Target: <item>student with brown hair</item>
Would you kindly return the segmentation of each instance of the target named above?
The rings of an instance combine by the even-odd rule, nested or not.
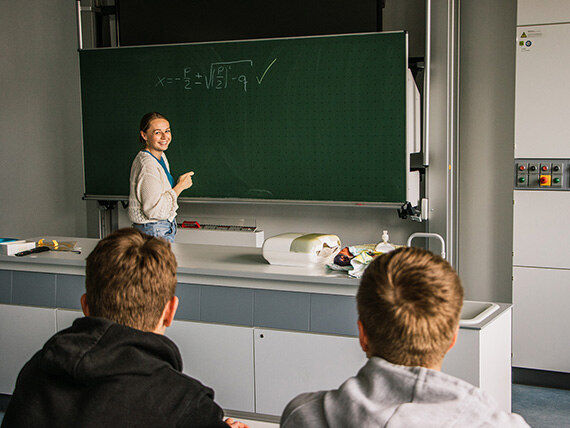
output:
[[[26,364],[19,374],[14,392],[3,420],[2,427],[136,427],[248,427],[242,423],[231,419],[223,420],[223,411],[214,401],[214,392],[196,380],[182,373],[182,360],[177,346],[162,334],[172,322],[178,305],[178,299],[175,295],[177,262],[168,242],[147,235],[133,228],[119,230],[99,242],[87,259],[86,274],[86,293],[81,298],[81,306],[86,317],[77,319],[71,327],[56,334]]]
[[[176,184],[170,172],[170,167],[165,152],[170,146],[172,139],[172,135],[169,121],[165,116],[157,112],[149,112],[141,118],[139,130],[139,140],[142,144],[142,148],[133,161],[130,174],[130,186],[128,214],[133,226],[147,234],[165,239],[173,243],[177,232],[176,217],[178,206],[177,199],[183,191],[189,188],[193,185],[192,177],[195,173],[191,171],[180,175]]]
[[[455,343],[458,334],[460,314],[463,302],[463,291],[459,277],[451,266],[440,257],[420,248],[402,248],[376,258],[364,272],[357,295],[358,323],[360,344],[369,359],[355,377],[350,378],[335,390],[301,394],[289,403],[281,417],[281,426],[286,428],[357,427],[440,427],[444,426],[465,427],[477,426],[500,427],[528,427],[521,416],[501,411],[483,391],[464,381],[440,372],[444,356]]]

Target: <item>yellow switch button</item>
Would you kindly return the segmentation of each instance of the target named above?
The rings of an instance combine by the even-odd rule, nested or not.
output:
[[[541,175],[539,180],[540,186],[551,186],[551,175]]]

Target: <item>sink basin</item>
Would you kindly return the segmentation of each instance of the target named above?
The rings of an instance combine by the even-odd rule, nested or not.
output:
[[[480,323],[500,308],[498,304],[489,302],[464,301],[462,311],[460,317],[460,326],[470,326],[475,325]]]

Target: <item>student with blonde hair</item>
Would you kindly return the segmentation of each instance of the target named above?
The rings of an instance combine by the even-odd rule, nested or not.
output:
[[[360,344],[369,359],[356,376],[350,378],[335,390],[301,394],[289,403],[281,417],[281,426],[286,428],[357,427],[470,427],[474,426],[503,427],[528,427],[522,416],[501,411],[487,394],[477,387],[440,371],[445,354],[454,346],[457,337],[464,292],[459,277],[451,266],[440,257],[420,248],[402,248],[376,258],[365,271],[357,294],[358,324]]]
[[[77,319],[71,327],[57,333],[28,361],[19,374],[15,389],[2,423],[2,427],[194,427],[248,427],[240,422],[229,419],[223,420],[223,411],[214,401],[214,391],[196,380],[182,373],[182,358],[176,345],[164,335],[165,330],[172,322],[178,306],[178,299],[175,295],[177,262],[168,242],[145,234],[133,228],[120,229],[99,242],[87,258],[86,273],[86,292],[80,299],[85,317]]]

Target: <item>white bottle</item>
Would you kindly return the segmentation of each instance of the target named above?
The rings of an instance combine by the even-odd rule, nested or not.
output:
[[[387,253],[391,251],[395,250],[395,247],[388,242],[389,240],[388,230],[383,230],[382,237],[382,241],[377,244],[375,248],[375,252]]]

